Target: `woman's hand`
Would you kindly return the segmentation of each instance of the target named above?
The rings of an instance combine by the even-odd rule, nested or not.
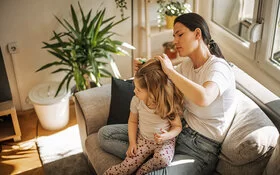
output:
[[[155,57],[158,58],[160,60],[162,68],[165,73],[165,74],[169,75],[167,74],[172,70],[174,70],[173,64],[172,63],[168,56],[165,54],[163,54],[160,56],[161,55]]]
[[[165,129],[160,129],[160,133],[155,133],[154,136],[155,141],[157,144],[161,144],[165,141],[170,139],[169,136],[170,138],[168,131],[164,130]]]
[[[137,145],[135,144],[129,144],[128,150],[127,150],[126,154],[128,157],[132,157],[136,156],[137,149]]]

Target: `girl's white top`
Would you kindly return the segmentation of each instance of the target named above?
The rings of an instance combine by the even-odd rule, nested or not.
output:
[[[149,109],[142,100],[141,100],[135,96],[134,96],[131,101],[130,107],[130,111],[135,114],[138,114],[138,128],[141,135],[146,139],[150,140],[154,140],[154,133],[160,133],[160,128],[164,129],[168,131],[170,127],[170,121],[169,123],[168,119],[160,119],[162,118],[158,115],[153,112],[156,112],[152,109]]]

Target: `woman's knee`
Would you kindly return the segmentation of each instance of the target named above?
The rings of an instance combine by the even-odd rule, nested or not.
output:
[[[126,125],[124,124],[116,124],[114,125],[106,125],[100,128],[98,132],[98,137],[100,137],[102,139],[109,139],[114,136],[118,136],[117,137],[120,135],[126,134],[127,136],[127,123]]]
[[[107,139],[108,141],[109,137],[109,129],[107,125],[102,127],[101,127],[98,132],[98,139],[99,143],[101,146],[102,147],[103,147]]]
[[[98,140],[101,146],[102,147],[108,143],[108,142],[115,141],[117,142],[122,141],[127,141],[128,143],[127,125],[124,125],[119,124],[115,125],[106,125],[100,128],[98,132]]]

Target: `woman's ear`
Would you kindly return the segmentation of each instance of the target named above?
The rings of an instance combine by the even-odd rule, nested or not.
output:
[[[195,37],[196,39],[200,39],[202,36],[201,29],[200,28],[196,28],[194,32],[195,32]]]

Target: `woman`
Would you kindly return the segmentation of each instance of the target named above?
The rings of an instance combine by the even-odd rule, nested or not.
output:
[[[209,29],[204,19],[199,15],[195,13],[187,13],[175,18],[173,31],[174,43],[181,57],[187,57],[190,59],[186,59],[175,70],[171,62],[166,55],[156,57],[160,60],[164,71],[169,78],[184,95],[186,106],[186,110],[184,114],[183,129],[179,135],[176,142],[175,155],[173,161],[177,161],[176,166],[169,166],[164,169],[158,170],[149,174],[212,174],[215,170],[221,145],[229,128],[234,115],[236,105],[235,100],[235,78],[230,66],[223,58],[223,56],[218,46],[211,37]],[[126,147],[124,136],[127,135],[125,126],[108,126],[100,130],[99,135],[101,145],[106,151],[122,157],[121,152],[110,148],[110,144]]]

